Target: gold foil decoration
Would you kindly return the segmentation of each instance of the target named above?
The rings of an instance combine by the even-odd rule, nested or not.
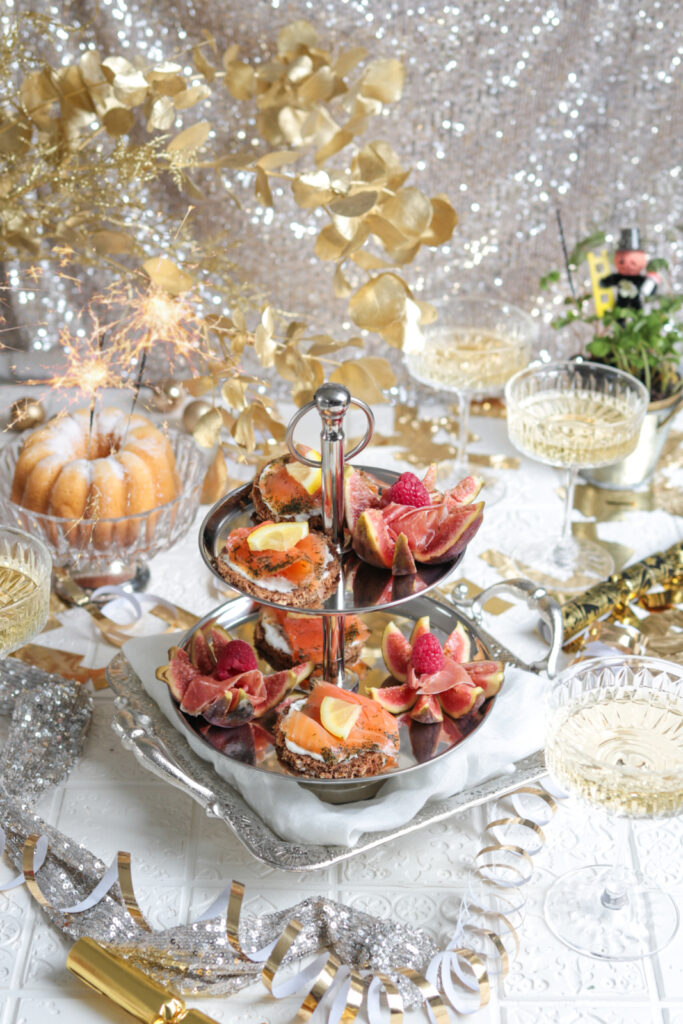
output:
[[[46,647],[36,644],[27,644],[13,652],[13,657],[18,659],[29,665],[39,668],[46,672],[57,674],[67,679],[72,679],[83,684],[91,681],[96,691],[107,687],[105,668],[89,668],[82,665],[84,655],[74,653]]]
[[[171,992],[125,960],[88,937],[78,939],[69,952],[66,963],[67,969],[92,989],[103,995],[144,1024],[217,1024],[215,1019],[196,1009],[187,1009],[184,1000]]]

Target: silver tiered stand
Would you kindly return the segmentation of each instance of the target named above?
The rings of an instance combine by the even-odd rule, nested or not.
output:
[[[319,388],[312,401],[294,415],[287,432],[287,444],[294,459],[322,470],[322,527],[339,554],[342,569],[335,592],[319,607],[296,608],[296,613],[321,615],[323,630],[323,674],[326,681],[351,687],[355,680],[344,664],[344,616],[389,612],[413,622],[428,614],[432,628],[444,637],[460,622],[480,657],[500,660],[528,669],[554,672],[562,640],[560,605],[528,580],[507,580],[491,586],[473,601],[458,598],[457,588],[451,603],[424,596],[451,575],[461,556],[444,565],[420,567],[414,575],[397,577],[361,562],[352,552],[344,550],[344,462],[362,451],[372,438],[374,418],[370,409],[340,385],[326,383]],[[363,838],[354,849],[289,844],[275,836],[223,780],[215,760],[216,752],[172,702],[164,684],[161,698],[136,676],[126,659],[119,654],[108,667],[108,680],[118,699],[114,729],[144,767],[191,795],[210,813],[223,819],[256,856],[268,863],[303,871],[339,860],[526,783],[544,772],[541,752],[518,764],[516,771],[457,795],[445,804],[429,805],[408,826]],[[273,753],[243,766],[254,773],[254,785],[269,785],[268,776],[278,775],[308,789],[327,802],[338,803],[371,798],[389,777],[416,771],[474,735],[476,725],[459,739],[437,746],[423,761],[416,751],[409,727],[401,724],[401,746],[398,765],[376,777],[355,779],[318,779],[289,774]],[[552,640],[546,658],[532,665],[525,664],[481,627],[482,606],[494,592],[504,592],[523,599],[546,622]],[[209,511],[200,529],[199,546],[203,559],[214,574],[222,580],[217,565],[228,535],[235,529],[255,524],[250,483],[226,495]],[[244,592],[202,619],[181,642],[188,648],[195,631],[217,625],[249,639],[260,606],[287,607],[275,601],[255,601]],[[316,409],[321,419],[320,462],[310,458],[295,445],[294,431],[302,416]],[[364,411],[368,426],[362,441],[344,455],[344,419],[352,404]],[[386,485],[398,479],[396,472],[362,466]],[[481,721],[495,701],[495,697],[486,703]],[[174,705],[164,712],[164,701]]]

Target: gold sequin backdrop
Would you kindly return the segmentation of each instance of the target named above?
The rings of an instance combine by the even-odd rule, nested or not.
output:
[[[667,257],[673,269],[672,288],[681,275],[683,204],[681,176],[683,13],[677,0],[354,0],[256,0],[227,3],[214,0],[27,0],[6,0],[4,15],[11,19],[18,10],[32,10],[84,29],[83,34],[35,33],[35,49],[54,65],[73,61],[88,46],[135,61],[177,60],[209,31],[223,49],[234,42],[248,59],[271,56],[279,30],[295,19],[306,18],[318,28],[322,47],[364,46],[372,56],[399,57],[406,66],[404,97],[374,122],[370,138],[386,137],[413,172],[410,181],[431,194],[446,192],[461,218],[450,243],[438,249],[423,248],[403,275],[417,297],[436,300],[450,291],[499,293],[551,319],[553,295],[538,295],[538,275],[563,265],[554,210],[561,210],[569,246],[598,227],[615,236],[621,226],[638,225],[650,254]],[[227,169],[211,183],[207,198],[195,204],[195,236],[222,231],[244,278],[260,287],[273,303],[339,336],[348,317],[345,301],[332,297],[333,265],[320,262],[312,252],[323,214],[296,207],[287,188],[274,188],[275,211],[261,206],[254,198],[253,181]],[[57,330],[81,300],[68,281],[54,281],[45,294],[14,287],[12,314],[20,324],[44,323],[40,330],[25,329],[20,344],[47,349],[56,341]],[[212,124],[235,149],[251,146],[249,112],[226,94],[211,109]],[[188,205],[168,186],[168,208],[180,219]],[[85,291],[97,287],[97,271],[87,270]],[[559,343],[552,331],[543,338],[550,351]]]

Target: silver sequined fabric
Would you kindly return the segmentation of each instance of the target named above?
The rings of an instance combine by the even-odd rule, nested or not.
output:
[[[499,293],[549,320],[561,296],[539,296],[538,276],[563,265],[555,214],[560,209],[569,246],[596,229],[606,230],[614,242],[621,227],[638,225],[648,254],[667,258],[675,273],[666,290],[672,290],[681,274],[683,203],[681,167],[683,16],[679,0],[472,0],[451,3],[438,0],[256,0],[248,5],[202,0],[12,0],[5,17],[22,6],[52,14],[63,22],[88,26],[84,42],[63,33],[36,42],[53,64],[74,59],[78,47],[97,46],[102,55],[116,54],[151,62],[177,57],[209,30],[221,49],[237,42],[244,57],[265,59],[273,50],[278,30],[295,19],[306,18],[316,24],[324,48],[364,45],[372,56],[398,56],[408,70],[403,98],[373,123],[368,138],[385,137],[414,170],[410,181],[432,194],[446,192],[458,210],[460,221],[450,244],[437,250],[422,249],[415,263],[402,269],[417,296],[437,300],[449,291]],[[244,278],[257,284],[274,304],[340,336],[349,324],[345,303],[332,297],[332,266],[314,258],[313,241],[324,220],[295,206],[287,189],[275,188],[275,214],[255,203],[252,181],[226,171],[196,212],[197,237],[220,230],[228,243],[240,242],[236,253]],[[16,316],[25,324],[42,318],[46,326],[23,334],[23,344],[49,348],[78,301],[66,282],[56,282],[47,301],[15,295]],[[253,126],[246,103],[236,107],[224,90],[195,115],[210,118],[229,149],[251,146]],[[543,343],[552,352],[567,341],[547,331]],[[186,207],[169,188],[168,209],[176,214]],[[240,212],[226,195],[228,185],[244,205]]]

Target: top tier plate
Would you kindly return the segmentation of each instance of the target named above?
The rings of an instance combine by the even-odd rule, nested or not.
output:
[[[342,612],[360,614],[367,613],[383,607],[392,607],[407,601],[445,582],[463,557],[464,550],[453,560],[437,565],[421,566],[415,574],[394,577],[389,571],[376,568],[360,560],[353,552],[344,552],[339,587],[321,607],[293,609],[298,613],[333,615]],[[209,511],[199,531],[199,545],[201,554],[207,566],[221,581],[226,583],[217,568],[218,557],[224,547],[228,535],[235,529],[255,525],[254,507],[251,498],[251,482],[223,497]],[[399,478],[397,473],[373,467],[356,467],[368,471],[389,485]],[[276,607],[288,607],[273,601],[258,600],[260,604]]]

